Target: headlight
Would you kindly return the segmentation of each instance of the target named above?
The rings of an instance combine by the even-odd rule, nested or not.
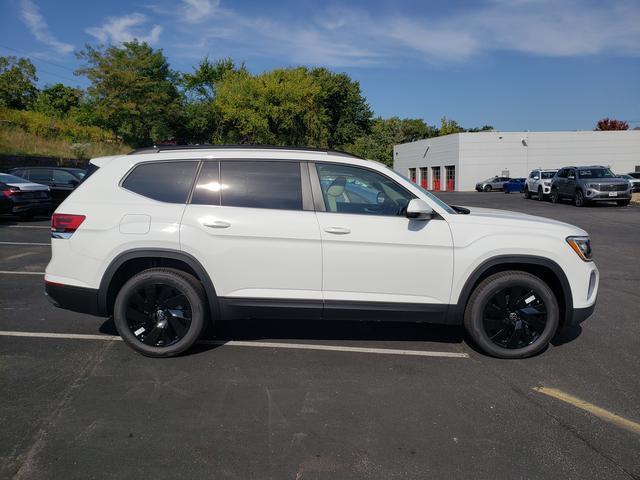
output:
[[[566,237],[566,240],[570,246],[583,261],[592,261],[592,253],[590,239],[589,237],[578,236]]]

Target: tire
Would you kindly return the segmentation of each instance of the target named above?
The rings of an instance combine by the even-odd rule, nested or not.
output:
[[[623,206],[621,207],[628,206],[630,204],[630,200],[621,200],[616,202],[616,204],[619,206]]]
[[[208,317],[208,305],[203,287],[198,280],[191,275],[176,269],[166,268],[151,268],[135,275],[124,284],[118,293],[114,306],[113,318],[119,334],[128,345],[141,354],[151,357],[169,357],[177,355],[188,349],[200,338]]]
[[[531,195],[528,189],[529,188],[525,186],[523,196],[526,199],[530,199],[531,197]]]
[[[511,359],[529,357],[538,353],[546,347],[558,328],[559,322],[559,309],[558,302],[553,292],[547,284],[539,278],[529,273],[520,271],[506,271],[494,274],[485,279],[477,285],[470,297],[465,310],[464,321],[465,328],[478,347],[484,352],[494,357]],[[504,308],[499,306],[503,298]]]
[[[492,190],[492,189],[491,185],[486,185],[483,187],[483,191],[486,192],[491,192]]]
[[[574,195],[574,205],[577,207],[584,207],[586,204],[586,200],[585,200],[583,192],[581,190],[577,190]]]
[[[559,203],[560,199],[558,189],[556,188],[551,190],[551,201],[556,204]]]
[[[539,201],[544,201],[544,195],[542,187],[540,187],[538,188],[537,199]]]

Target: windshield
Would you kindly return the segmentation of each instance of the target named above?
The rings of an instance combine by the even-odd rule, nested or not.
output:
[[[435,203],[448,213],[451,214],[457,214],[457,212],[447,204],[433,194],[422,187],[418,183],[413,182],[403,175],[391,169],[385,165],[386,169],[391,171],[416,187],[422,192],[426,195]]]
[[[615,175],[609,169],[605,168],[592,168],[586,169],[578,169],[578,178],[584,179],[597,178],[615,178]]]
[[[618,177],[626,179],[632,179],[634,178],[629,175],[623,174],[619,175],[618,176]]]
[[[499,177],[495,176],[493,177],[491,177],[483,181],[486,182],[490,182],[495,180]]]
[[[8,183],[12,184],[25,183],[31,183],[27,180],[13,175],[5,174],[0,174],[0,182]]]
[[[550,171],[546,172],[541,172],[541,178],[544,179],[550,179],[554,177],[556,172],[557,171]]]

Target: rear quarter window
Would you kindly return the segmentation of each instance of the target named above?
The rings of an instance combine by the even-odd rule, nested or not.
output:
[[[169,203],[186,203],[190,191],[193,184],[198,164],[198,161],[180,161],[178,162],[167,162],[149,163],[138,165],[130,172],[122,183],[122,187],[130,191],[154,200]]]

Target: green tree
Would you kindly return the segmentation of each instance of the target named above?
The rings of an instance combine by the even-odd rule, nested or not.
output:
[[[26,58],[17,58],[13,56],[7,57],[0,57],[0,105],[8,108],[17,109],[25,109],[29,107],[37,96],[37,88],[34,82],[37,82],[36,69],[34,65]]]
[[[333,148],[339,148],[354,142],[356,138],[370,132],[372,112],[361,92],[359,83],[353,80],[347,75],[343,73],[334,73],[325,68],[315,68],[310,71],[311,75],[320,88],[319,101],[326,114],[327,122],[326,126],[329,132],[328,147]]]
[[[176,86],[177,76],[170,68],[166,58],[161,50],[154,50],[145,42],[141,43],[136,40],[116,46],[94,48],[89,46],[77,56],[85,61],[85,65],[75,72],[79,75],[86,75],[91,83],[88,89],[88,100],[93,109],[95,123],[110,130],[132,146],[142,146],[173,137],[181,118],[180,96]]]
[[[243,143],[327,147],[329,142],[328,118],[321,102],[321,88],[305,67],[304,68],[277,69],[255,76],[243,71],[225,75],[222,81],[218,83],[214,105],[221,115],[221,132],[216,140],[231,143]]]
[[[489,125],[484,125],[481,127],[477,127],[471,128],[465,131],[472,133],[489,131],[493,131],[495,130],[493,126]]]
[[[221,120],[220,115],[214,104],[217,86],[227,74],[246,72],[244,65],[236,66],[232,59],[226,58],[211,62],[207,57],[198,64],[192,73],[183,74],[180,81],[183,91],[183,118],[180,136],[183,140],[192,143],[207,143],[220,136],[219,128]]]
[[[441,125],[439,131],[439,135],[442,136],[457,133],[464,132],[464,129],[454,120],[449,120],[444,115],[441,119]]]
[[[438,132],[436,128],[427,124],[421,119],[402,119],[395,117],[384,119],[379,117],[373,120],[370,133],[357,138],[352,144],[346,146],[345,150],[365,158],[375,160],[383,163],[389,166],[393,165],[393,146],[399,144],[436,136]]]
[[[63,117],[67,115],[71,109],[79,106],[83,93],[81,89],[66,86],[61,83],[58,83],[51,86],[48,86],[39,92],[32,109],[50,116]]]

